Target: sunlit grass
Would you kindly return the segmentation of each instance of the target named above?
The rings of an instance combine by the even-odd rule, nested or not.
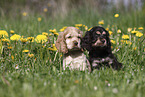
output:
[[[57,18],[50,17],[46,17],[40,14],[34,15],[27,13],[19,13],[18,18],[13,19],[12,17],[8,16],[0,18],[0,59],[0,97],[18,97],[22,96],[29,97],[59,97],[95,97],[93,96],[102,97],[107,96],[116,97],[130,97],[141,96],[145,95],[145,78],[144,65],[145,61],[144,57],[145,51],[145,40],[144,31],[145,25],[143,21],[144,17],[142,13],[118,14],[111,12],[108,14],[101,14],[82,11],[74,11],[69,14],[69,16]],[[109,31],[111,40],[113,53],[116,55],[119,62],[123,63],[123,69],[119,71],[116,71],[109,68],[103,68],[90,73],[87,71],[68,71],[70,70],[62,71],[62,53],[58,53],[55,46],[55,42],[60,31],[62,31],[68,26],[74,26],[83,31],[84,33],[92,27],[97,25],[103,26]]]

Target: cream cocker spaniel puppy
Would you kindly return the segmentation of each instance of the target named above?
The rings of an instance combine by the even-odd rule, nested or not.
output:
[[[83,32],[78,29],[74,27],[68,27],[62,32],[60,32],[56,42],[56,46],[59,52],[62,52],[64,54],[63,57],[63,69],[66,70],[64,69],[69,68],[70,70],[74,69],[79,70],[85,70],[86,68],[86,57],[81,49],[81,45],[80,44]]]

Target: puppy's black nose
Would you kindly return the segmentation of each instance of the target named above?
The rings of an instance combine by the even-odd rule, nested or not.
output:
[[[102,43],[106,42],[104,41],[106,40],[101,40]]]
[[[78,42],[75,41],[74,44],[75,46],[78,45]]]

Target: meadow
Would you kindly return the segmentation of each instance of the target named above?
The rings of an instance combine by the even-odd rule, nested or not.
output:
[[[106,12],[100,12],[92,10],[81,8],[76,9],[72,9],[68,14],[64,16],[60,15],[56,16],[49,16],[46,9],[45,11],[40,13],[33,13],[22,11],[24,12],[18,11],[15,15],[12,11],[8,14],[4,14],[1,10],[0,19],[0,97],[144,97],[145,93],[145,56],[145,34],[144,30],[145,26],[145,14],[143,10],[126,12],[124,11],[117,11],[113,10]],[[101,25],[109,31],[111,41],[112,45],[112,50],[119,62],[123,63],[123,68],[120,70],[112,70],[111,68],[103,67],[99,70],[94,70],[91,74],[87,71],[78,71],[62,70],[62,60],[63,54],[58,52],[55,46],[55,42],[59,33],[69,26],[74,26],[83,31],[84,33],[92,27],[97,25]]]

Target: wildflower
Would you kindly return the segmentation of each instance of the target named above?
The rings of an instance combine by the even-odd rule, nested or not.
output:
[[[33,57],[34,55],[35,54],[30,54],[29,52],[28,57]]]
[[[88,30],[88,27],[84,25],[83,25],[86,31]]]
[[[121,30],[119,29],[118,28],[117,33],[121,33]]]
[[[23,12],[22,14],[23,16],[27,16],[27,12]]]
[[[20,38],[20,41],[24,43],[28,41],[27,38]]]
[[[75,80],[76,85],[78,82],[79,84],[79,80]]]
[[[50,29],[49,31],[53,33],[57,32],[56,31],[56,29]]]
[[[68,27],[65,26],[58,31],[62,32]]]
[[[12,49],[11,45],[10,47],[6,47],[9,49]]]
[[[47,37],[44,35],[37,35],[37,38],[36,36],[35,41],[38,43],[42,43],[42,44],[46,42],[47,42]]]
[[[138,27],[139,30],[143,30],[145,28],[141,27]]]
[[[98,22],[98,24],[103,25],[104,24],[104,20],[102,20]]]
[[[49,35],[50,36],[52,36],[51,32]]]
[[[48,49],[53,51],[57,51],[57,49],[54,43],[52,46],[52,48],[48,48]]]
[[[74,27],[78,29],[80,28],[78,27]]]
[[[115,14],[114,17],[117,17],[115,18],[119,17],[119,14]]]
[[[28,50],[24,50],[21,52],[27,53],[30,51]]]
[[[13,34],[14,32],[14,30],[10,30],[10,33]]]
[[[111,43],[115,44],[116,42],[114,40],[110,40],[111,42]]]
[[[109,28],[107,26],[106,30],[109,31]]]
[[[16,63],[15,69],[19,69],[19,67]]]
[[[114,33],[111,31],[109,31],[109,34],[112,35]]]
[[[133,50],[136,50],[137,48],[138,47],[134,47]]]
[[[44,32],[43,31],[42,35],[48,36],[48,33]]]
[[[133,34],[140,32],[135,30],[134,30],[130,32]]]
[[[46,8],[44,8],[43,11],[46,12],[49,10]]]
[[[0,37],[3,36],[4,37],[8,37],[8,35],[7,31],[3,30],[0,30]]]
[[[36,19],[40,22],[42,20],[41,17],[39,17]]]
[[[132,31],[132,28],[128,28],[128,30],[127,28],[128,32]]]
[[[59,35],[59,33],[55,32],[54,35]]]
[[[137,37],[139,37],[143,36],[143,33],[142,33],[138,31],[136,34]]]
[[[4,42],[10,42],[10,40],[5,38],[1,40]]]
[[[94,90],[97,90],[97,86],[94,86]]]
[[[10,40],[14,40],[13,41],[15,40],[17,41],[22,37],[20,35],[15,34],[11,36],[10,39]]]
[[[125,40],[121,40],[122,43],[130,44],[131,46],[132,42]]]
[[[75,24],[76,27],[82,27],[84,25],[80,24]]]
[[[34,37],[27,37],[27,41],[34,42]]]
[[[123,35],[122,38],[125,39],[129,39],[129,36],[127,35]]]
[[[12,61],[14,58],[13,54],[11,57]]]

